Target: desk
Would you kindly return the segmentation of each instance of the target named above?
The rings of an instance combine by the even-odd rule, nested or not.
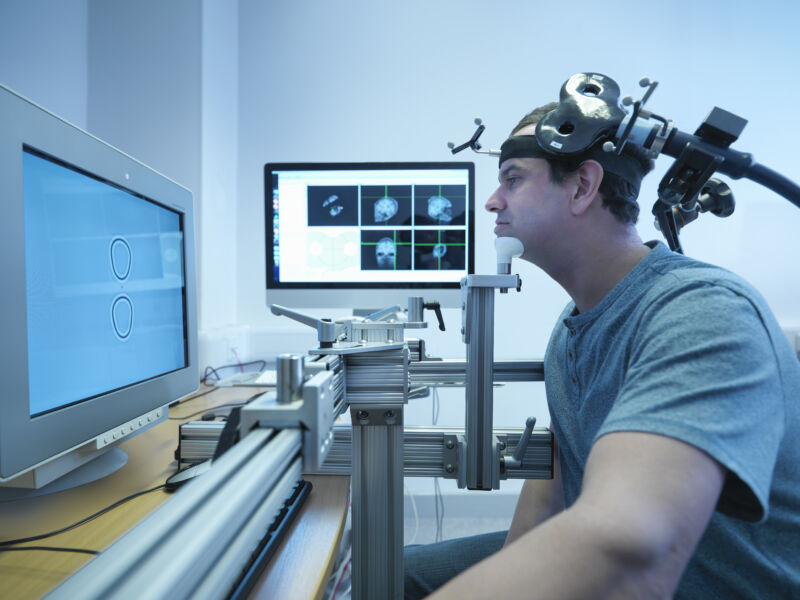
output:
[[[174,452],[177,445],[179,420],[167,420],[120,445],[129,457],[127,464],[112,475],[83,486],[49,495],[0,504],[0,540],[15,539],[48,532],[77,521],[131,494],[162,484],[177,469]],[[346,517],[349,498],[349,476],[308,476],[313,488],[277,553],[261,576],[251,597],[294,598],[321,598],[335,561]],[[90,555],[64,552],[27,551],[23,552],[0,552],[0,598],[28,599],[41,597],[90,560]],[[75,529],[28,545],[71,547],[100,550],[105,548],[171,496],[161,489],[134,499]],[[227,403],[244,401],[259,390],[239,387],[218,389],[206,395],[185,401],[169,411],[170,418],[199,419],[202,413]]]

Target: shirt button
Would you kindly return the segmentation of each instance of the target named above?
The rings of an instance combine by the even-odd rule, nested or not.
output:
[[[573,360],[574,359],[574,355],[572,351],[568,351],[568,356],[569,360]]]
[[[569,331],[569,335],[571,336],[575,336],[576,334],[576,330],[572,328],[570,328]]]
[[[574,376],[572,376],[571,379],[573,384],[577,384],[577,378]]]

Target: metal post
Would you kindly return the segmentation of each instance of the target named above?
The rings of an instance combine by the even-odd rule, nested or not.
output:
[[[403,599],[403,406],[383,406],[363,407],[351,409],[353,425],[352,506],[353,558],[352,597],[357,600],[365,600],[374,598]]]
[[[469,287],[467,323],[469,338],[467,344],[467,363],[469,367],[466,380],[466,404],[465,427],[467,446],[466,458],[467,462],[467,488],[472,489],[489,490],[493,489],[494,475],[494,447],[492,431],[493,421],[494,309],[494,287]]]
[[[408,348],[404,346],[396,350],[358,353],[345,356],[346,364],[346,396],[350,404],[353,431],[351,491],[352,497],[353,557],[352,596],[357,600],[370,600],[374,598],[403,599],[403,409],[408,400]]]
[[[282,354],[277,357],[276,368],[277,382],[277,401],[282,404],[287,404],[302,398],[303,373],[305,356],[297,354]]]

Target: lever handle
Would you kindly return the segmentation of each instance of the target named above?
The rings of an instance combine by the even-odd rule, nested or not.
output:
[[[320,320],[313,316],[298,312],[293,310],[273,303],[270,307],[272,313],[279,316],[286,316],[294,320],[311,327],[317,329]]]
[[[523,458],[527,449],[532,432],[536,423],[536,417],[529,417],[526,421],[526,426],[514,453],[513,459],[516,464],[521,467]]]
[[[289,308],[274,304],[269,306],[272,313],[279,316],[286,316],[301,323],[309,326],[317,330],[317,336],[320,343],[321,347],[331,347],[341,333],[344,329],[343,325],[331,321],[331,319],[318,319],[312,316],[289,309]]]
[[[437,301],[432,301],[423,304],[423,309],[432,309],[435,313],[438,320],[440,330],[445,332],[445,327],[441,310],[440,303]]]

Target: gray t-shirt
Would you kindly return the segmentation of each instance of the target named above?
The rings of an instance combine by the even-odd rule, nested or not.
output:
[[[719,504],[678,588],[677,598],[800,598],[800,363],[762,296],[733,273],[669,251],[664,245],[658,244],[596,307],[577,315],[573,302],[567,306],[553,332],[545,356],[545,381],[552,423],[559,445],[566,506],[571,505],[580,493],[585,463],[592,445],[602,435],[619,431],[650,432],[681,440],[707,452],[728,470]]]

